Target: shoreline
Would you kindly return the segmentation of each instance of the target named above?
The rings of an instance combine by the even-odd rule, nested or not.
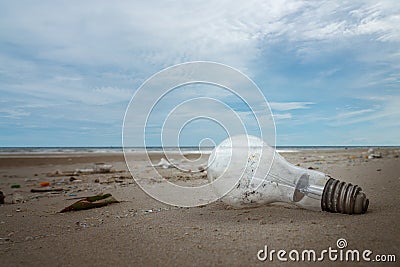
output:
[[[125,152],[121,151],[116,151],[114,152],[50,152],[24,152],[26,153],[16,152],[8,153],[0,152],[0,158],[6,158],[10,157],[17,158],[45,157],[80,157],[103,156],[123,156]],[[377,150],[383,152],[391,151],[400,152],[400,146],[393,146],[383,147],[379,146],[373,147],[370,146],[366,147],[357,147],[339,148],[337,149],[329,147],[321,147],[299,148],[296,150],[292,149],[288,150],[276,149],[276,152],[284,154],[291,153],[305,153],[310,152],[315,153],[319,152],[324,153],[329,153],[350,152],[354,153],[361,152],[366,152],[370,149]],[[141,155],[150,154],[154,155],[165,154],[165,152],[172,154],[182,154],[186,155],[188,154],[192,155],[203,154],[210,154],[212,150],[208,151],[188,151],[182,150],[181,152],[177,150],[168,150],[164,151],[160,150],[161,151],[134,151],[126,152],[126,154],[135,155]]]

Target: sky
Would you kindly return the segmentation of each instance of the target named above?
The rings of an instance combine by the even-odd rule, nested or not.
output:
[[[211,61],[229,65],[251,78],[260,89],[271,107],[276,127],[276,144],[281,146],[308,145],[400,145],[400,27],[400,5],[398,1],[256,1],[47,1],[0,1],[0,147],[49,146],[121,146],[122,127],[125,112],[132,97],[142,83],[154,74],[169,66],[190,61]],[[215,89],[183,88],[176,96],[164,99],[153,116],[165,114],[165,108],[178,100],[184,101],[194,97],[222,95],[236,113],[246,112],[237,101]],[[210,133],[223,132],[223,128],[209,121],[197,128],[195,123],[184,127],[181,145],[196,145]],[[160,130],[163,120],[154,120],[152,127]],[[149,138],[147,145],[159,145],[159,140]],[[215,136],[217,144],[225,134]],[[213,112],[211,104],[208,111]]]

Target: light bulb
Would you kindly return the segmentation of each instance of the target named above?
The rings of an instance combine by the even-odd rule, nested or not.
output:
[[[350,214],[361,214],[367,211],[369,201],[359,186],[339,181],[322,172],[302,168],[289,163],[271,147],[262,140],[254,136],[244,135],[238,135],[226,139],[213,150],[209,158],[207,174],[215,192],[220,196],[222,201],[232,206],[241,207],[257,206],[269,203],[278,202],[292,203],[302,208],[313,210],[318,210]],[[234,185],[230,190],[223,185]]]

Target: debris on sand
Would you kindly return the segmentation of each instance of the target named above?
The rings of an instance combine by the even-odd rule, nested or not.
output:
[[[206,166],[200,165],[198,168],[199,171],[201,172],[205,172],[207,168]]]
[[[362,152],[362,155],[361,156],[366,159],[369,159],[382,158],[382,154],[381,152],[377,152],[374,148],[369,148],[367,152]]]
[[[320,169],[317,167],[313,167],[311,166],[306,169],[315,170]]]
[[[94,168],[82,168],[80,169],[76,169],[74,173],[74,175],[81,174],[90,174],[95,173],[95,172]]]
[[[117,171],[113,170],[113,165],[109,164],[101,163],[95,163],[94,162],[93,167],[81,168],[76,169],[73,171],[65,171],[55,170],[57,171],[51,173],[47,173],[48,178],[49,177],[70,176],[75,176],[91,174],[106,173],[116,172]]]
[[[111,172],[113,166],[111,164],[99,163],[95,163],[94,171],[97,173],[107,173]]]
[[[76,202],[60,211],[61,213],[71,211],[83,210],[101,207],[114,203],[120,203],[110,194],[105,194],[103,195],[99,195],[88,197],[86,197]]]
[[[62,188],[37,188],[35,189],[31,189],[30,192],[35,193],[53,192],[60,192],[65,190]]]
[[[24,198],[21,194],[17,193],[13,193],[12,198],[12,203],[15,204],[22,203],[24,202]]]
[[[172,167],[174,166],[168,161],[164,158],[161,158],[160,162],[157,164],[152,166],[159,167],[161,167],[165,169]]]
[[[51,172],[46,174],[47,177],[57,177],[64,176],[73,175],[74,173],[74,171],[65,171],[63,172],[59,170],[55,170],[57,171]]]
[[[95,163],[93,168],[87,168],[77,169],[75,170],[75,174],[89,174],[104,173],[108,173],[112,172],[112,167],[114,166],[110,164],[100,163]]]
[[[207,166],[203,165],[199,165],[197,168],[198,171],[193,170],[189,167],[194,167],[183,164],[179,164],[173,159],[168,160],[162,157],[158,164],[151,165],[154,167],[160,167],[164,169],[175,168],[181,171],[181,172],[188,173],[205,172],[206,174]],[[183,162],[182,160],[181,163]]]
[[[82,182],[83,181],[72,176],[69,178],[70,183],[71,182],[76,183]]]
[[[50,182],[44,181],[46,182],[40,182],[40,186],[42,187],[46,187],[50,186]]]
[[[382,154],[378,152],[379,153],[373,153],[368,155],[368,159],[381,158],[382,158]]]
[[[2,191],[0,191],[0,204],[4,204],[4,201],[5,197]]]

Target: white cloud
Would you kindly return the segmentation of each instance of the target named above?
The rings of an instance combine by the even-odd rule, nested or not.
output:
[[[400,96],[373,96],[364,98],[370,101],[374,101],[372,105],[375,108],[364,109],[358,110],[342,113],[337,114],[333,117],[326,119],[331,122],[327,123],[332,126],[349,125],[368,122],[372,123],[377,126],[376,131],[377,131],[382,133],[378,126],[384,129],[400,126],[400,108],[399,110],[400,102]]]
[[[338,119],[346,119],[351,117],[358,116],[368,113],[374,112],[376,110],[372,109],[363,109],[361,110],[351,111],[337,114],[336,117]]]
[[[0,109],[0,119],[1,117],[4,118],[15,119],[19,119],[23,117],[31,115],[30,114],[30,113],[20,109],[6,109],[2,108],[4,109]]]
[[[293,117],[291,113],[276,113],[278,114],[274,114],[273,116],[275,120],[291,119]]]
[[[258,49],[264,40],[271,42],[284,38],[294,41],[315,40],[326,40],[370,34],[376,34],[376,39],[383,41],[400,41],[400,36],[398,28],[400,17],[398,13],[400,8],[387,2],[380,4],[346,4],[329,1],[275,1],[268,2],[256,0],[237,3],[227,1],[203,2],[179,2],[159,3],[156,8],[151,2],[121,2],[117,4],[104,1],[86,2],[75,5],[68,3],[42,2],[20,9],[20,3],[7,3],[0,20],[3,30],[3,37],[16,45],[26,47],[26,40],[30,41],[30,51],[35,58],[64,62],[77,63],[92,66],[96,64],[133,65],[138,69],[148,64],[163,66],[194,59],[208,59],[217,60],[243,68],[247,68],[247,63],[257,57]]]
[[[269,104],[272,110],[282,111],[298,109],[306,109],[310,108],[310,105],[316,104],[312,102],[269,102]]]
[[[87,99],[81,99],[81,101],[85,103],[90,104],[102,105],[115,103],[122,102],[126,103],[132,96],[132,91],[134,90],[129,89],[114,87],[99,87],[101,88],[96,88],[92,89],[90,95],[86,95]]]
[[[274,119],[277,123],[281,123],[282,120],[286,120],[294,118],[299,118],[298,115],[287,112],[283,113],[278,113],[275,111],[281,111],[279,112],[286,111],[302,109],[309,109],[311,105],[312,105],[316,104],[312,102],[270,102],[269,104],[273,112],[273,115]]]
[[[320,55],[329,55],[333,51],[345,51],[354,62],[364,66],[362,77],[349,79],[349,88],[362,88],[382,85],[398,88],[400,64],[398,49],[400,40],[400,6],[394,1],[370,1],[358,2],[289,0],[285,1],[270,1],[254,0],[243,2],[225,1],[176,1],[160,2],[132,1],[113,3],[106,1],[87,1],[79,3],[44,1],[33,3],[11,1],[0,4],[0,87],[2,98],[11,100],[3,105],[2,118],[24,118],[30,114],[34,117],[49,116],[60,119],[99,121],[106,120],[117,125],[122,120],[123,112],[135,89],[149,76],[165,67],[181,62],[195,60],[208,60],[226,63],[243,71],[250,76],[257,72],[265,51],[275,44],[290,47],[292,54],[305,62],[320,63]],[[337,114],[332,123],[345,124],[374,120],[384,121],[388,124],[396,123],[393,118],[398,115],[395,100],[386,97],[394,92],[384,92],[380,110],[364,109]],[[270,102],[271,108],[279,113],[275,114],[275,120],[296,119],[298,114],[285,111],[311,108],[318,99],[307,99],[311,102]],[[339,61],[338,66],[328,66],[317,72],[321,80],[345,71]],[[313,114],[311,120],[329,121],[321,115]],[[353,97],[361,92],[351,92],[347,97]],[[338,88],[338,94],[345,95],[344,89]],[[301,92],[289,99],[300,99]],[[228,77],[233,84],[235,77]]]

